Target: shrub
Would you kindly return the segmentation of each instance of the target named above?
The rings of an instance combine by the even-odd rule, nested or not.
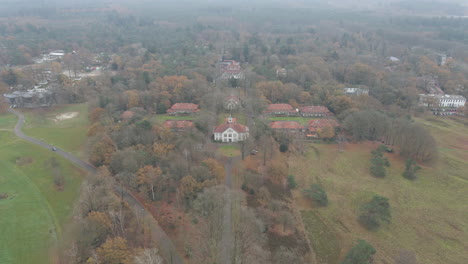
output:
[[[288,175],[287,179],[288,183],[288,187],[291,189],[295,189],[297,187],[297,183],[295,179],[294,175]]]
[[[405,166],[406,166],[405,170],[402,175],[403,175],[403,177],[407,179],[412,180],[416,179],[416,173],[420,168],[413,159],[408,159]]]
[[[372,198],[372,200],[362,206],[360,209],[361,212],[358,218],[359,222],[365,227],[370,230],[375,230],[380,226],[382,222],[390,223],[391,219],[391,216],[389,200],[388,198],[377,195]]]
[[[370,172],[373,176],[382,178],[386,176],[385,166],[386,167],[391,166],[387,158],[385,158],[380,150],[381,148],[378,149],[373,151],[372,150],[371,164],[370,168]]]
[[[372,258],[376,251],[370,244],[363,240],[358,240],[358,243],[349,250],[345,258],[341,264],[368,264],[372,263]]]
[[[280,143],[279,151],[283,153],[288,151],[288,144],[282,143],[281,145]]]
[[[304,190],[304,194],[315,201],[320,205],[322,206],[326,206],[328,204],[328,200],[327,195],[325,191],[320,185],[316,184],[312,184],[310,189],[308,189]]]

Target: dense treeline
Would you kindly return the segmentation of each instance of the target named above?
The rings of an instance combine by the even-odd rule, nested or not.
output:
[[[419,124],[414,123],[410,120],[402,118],[392,118],[380,112],[367,110],[353,113],[346,117],[343,124],[345,128],[353,135],[354,139],[359,141],[364,140],[375,140],[384,142],[386,144],[397,146],[400,152],[403,156],[415,158],[424,161],[434,160],[437,156],[437,150],[435,140],[426,129]]]

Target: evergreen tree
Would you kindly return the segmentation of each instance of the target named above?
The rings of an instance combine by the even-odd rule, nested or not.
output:
[[[376,251],[370,244],[363,240],[358,240],[358,242],[354,247],[350,249],[345,258],[341,264],[368,264],[372,263],[372,257],[376,252]]]
[[[388,159],[384,157],[382,153],[381,148],[378,149],[373,151],[372,150],[371,164],[370,168],[370,172],[373,176],[382,178],[386,176],[386,172],[385,167],[389,167],[390,165]]]
[[[288,187],[291,189],[295,189],[297,187],[297,183],[295,179],[294,175],[290,175],[292,174],[288,175],[287,179],[288,183]]]
[[[320,185],[316,184],[312,184],[311,187],[311,188],[304,190],[304,194],[315,201],[320,205],[322,206],[326,206],[328,203],[328,198],[326,193]]]
[[[416,173],[420,168],[413,159],[409,158],[411,159],[406,160],[406,166],[405,170],[402,175],[403,175],[403,177],[407,179],[412,180],[416,179]]]
[[[380,226],[382,222],[391,223],[391,216],[389,200],[388,198],[377,195],[372,198],[372,200],[365,204],[360,209],[361,213],[358,218],[359,222],[364,226],[370,230],[375,230]]]

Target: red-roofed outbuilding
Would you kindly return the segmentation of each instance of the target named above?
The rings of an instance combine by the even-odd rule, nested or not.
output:
[[[270,128],[276,131],[285,132],[301,132],[305,130],[304,126],[295,121],[274,121],[269,124]]]
[[[194,124],[193,125],[193,121],[189,120],[166,120],[163,125],[167,128],[174,132],[180,132],[193,128]]]
[[[199,111],[199,106],[198,104],[188,103],[177,103],[173,105],[172,106],[171,108],[167,110],[167,113],[171,115],[182,115],[191,114],[195,113]]]
[[[301,115],[305,117],[318,117],[333,116],[333,112],[332,114],[327,107],[323,106],[305,106],[300,108]]]
[[[307,137],[317,137],[318,131],[320,129],[322,129],[326,127],[330,127],[335,128],[339,126],[339,124],[336,120],[328,118],[323,118],[325,119],[314,119],[309,121],[308,129],[307,134],[308,132]]]
[[[268,114],[282,116],[286,116],[297,115],[298,113],[291,105],[287,104],[270,104],[264,112],[264,114]]]

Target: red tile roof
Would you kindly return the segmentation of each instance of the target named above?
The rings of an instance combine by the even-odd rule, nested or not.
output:
[[[248,127],[240,124],[232,123],[228,123],[220,125],[216,127],[215,126],[214,133],[222,133],[228,129],[231,128],[235,131],[239,133],[245,133],[249,131]]]
[[[163,125],[167,128],[170,129],[186,129],[191,128],[194,126],[193,121],[187,120],[166,120]]]
[[[126,111],[122,113],[120,117],[122,118],[120,119],[131,119],[135,114],[135,112],[131,111]]]
[[[324,118],[326,119],[314,119],[310,121],[309,122],[309,131],[311,127],[312,128],[320,128],[327,127],[332,126],[330,127],[335,127],[339,126],[338,122],[336,120],[332,119]]]
[[[296,111],[295,110],[291,105],[287,104],[270,104],[267,109],[269,111],[281,110],[285,110],[289,111],[292,110]]]
[[[323,113],[325,115],[333,115],[329,110],[327,107],[323,106],[305,106],[300,109],[301,113],[312,114],[316,113],[319,114]]]
[[[240,101],[240,98],[236,96],[232,95],[230,95],[226,97],[225,100],[226,101],[231,100]]]
[[[287,104],[270,104],[266,110],[265,109],[264,113],[286,113],[293,114],[297,113],[296,109],[294,109],[291,105]]]
[[[184,111],[191,112],[195,112],[199,111],[199,107],[197,104],[189,103],[177,103],[173,105],[172,106],[169,110],[167,110],[168,113],[175,112]]]
[[[298,130],[302,130],[305,128],[297,122],[295,121],[274,121],[270,123],[270,127],[273,129],[283,129]]]
[[[219,63],[221,66],[222,71],[231,71],[239,72],[241,69],[240,63],[235,61],[236,60],[225,60]]]

